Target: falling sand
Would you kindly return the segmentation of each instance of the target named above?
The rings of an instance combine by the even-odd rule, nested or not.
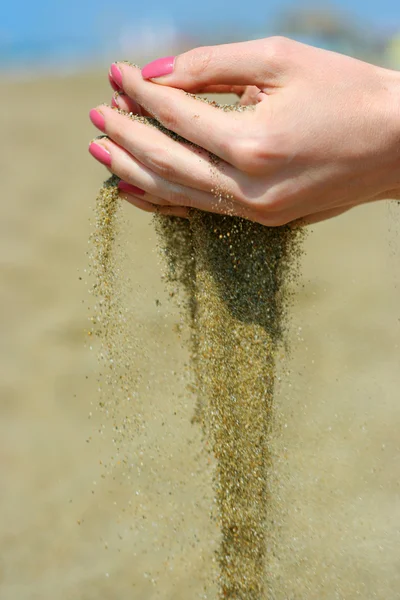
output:
[[[265,597],[268,537],[273,535],[269,518],[269,474],[271,466],[270,437],[274,421],[272,412],[275,378],[275,359],[285,328],[290,283],[296,276],[297,259],[301,249],[302,232],[300,228],[287,226],[276,228],[265,227],[238,217],[206,213],[192,210],[189,219],[156,215],[155,219],[170,289],[183,288],[186,318],[191,328],[191,358],[198,403],[193,420],[201,425],[216,461],[214,486],[221,540],[216,556],[219,567],[218,584],[220,598],[247,600],[261,600]],[[99,309],[94,330],[102,339],[102,353],[108,364],[123,363],[122,386],[115,377],[115,366],[111,367],[111,384],[128,392],[133,383],[124,363],[125,351],[119,347],[122,339],[118,331],[123,327],[124,312],[113,292],[115,279],[118,275],[114,251],[116,235],[116,214],[118,203],[117,178],[111,178],[100,192],[97,204],[96,230],[92,238],[93,245],[92,266],[98,279],[94,291]],[[160,128],[177,140],[177,135],[167,131],[154,120],[140,117],[141,121]],[[219,189],[216,202],[224,196]]]

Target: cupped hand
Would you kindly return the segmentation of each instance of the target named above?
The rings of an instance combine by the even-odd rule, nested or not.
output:
[[[92,121],[109,137],[97,142],[102,148],[91,148],[92,153],[123,180],[122,187],[127,198],[141,208],[186,216],[188,208],[238,215],[273,227],[300,219],[313,222],[337,215],[358,204],[399,195],[400,185],[400,74],[338,54],[314,48],[282,38],[269,39],[197,49],[173,58],[161,59],[140,70],[123,63],[112,65],[112,80],[125,95],[127,106],[131,103],[152,115],[166,127],[197,146],[174,140],[161,132],[105,106],[92,111]],[[232,91],[249,96],[249,103],[257,102],[253,109],[241,112],[224,112],[190,96],[184,92]],[[219,161],[210,158],[210,153],[219,157]]]

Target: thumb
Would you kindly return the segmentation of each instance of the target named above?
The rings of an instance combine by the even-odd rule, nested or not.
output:
[[[262,88],[271,85],[282,72],[285,53],[284,46],[291,41],[283,38],[265,38],[267,39],[244,42],[197,48],[175,57],[171,56],[155,60],[145,66],[142,70],[143,79],[150,79],[156,83],[186,90],[191,92],[200,90],[208,86],[223,85],[237,85],[241,86],[252,85]]]

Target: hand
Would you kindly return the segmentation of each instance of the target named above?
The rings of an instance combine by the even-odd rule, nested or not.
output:
[[[400,195],[400,74],[350,58],[281,38],[270,39],[197,49],[172,59],[157,61],[142,69],[144,77],[151,76],[152,81],[145,80],[139,70],[122,63],[112,66],[113,79],[128,97],[158,119],[164,126],[196,144],[200,149],[172,140],[168,136],[103,106],[98,109],[97,126],[111,138],[99,142],[107,152],[101,156],[109,168],[125,182],[139,188],[144,192],[128,199],[150,211],[159,206],[161,211],[185,216],[189,207],[221,213],[236,214],[267,225],[281,225],[301,218],[313,222],[334,216],[358,204]],[[258,87],[255,110],[226,113],[193,98],[178,88],[193,92],[243,89],[246,85]],[[209,159],[209,151],[221,158],[221,162],[215,166]],[[224,197],[216,199],[212,189],[224,190]]]

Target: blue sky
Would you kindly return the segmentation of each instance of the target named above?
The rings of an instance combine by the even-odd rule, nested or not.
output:
[[[282,0],[252,0],[248,2],[241,0],[163,0],[153,0],[149,2],[98,0],[60,0],[52,2],[48,0],[35,0],[13,1],[8,0],[2,3],[2,18],[0,24],[0,39],[17,39],[23,37],[33,37],[52,38],[57,35],[64,36],[73,36],[90,35],[109,20],[116,23],[124,19],[124,13],[131,19],[138,18],[170,18],[184,25],[188,23],[204,26],[219,26],[234,23],[242,24],[248,27],[267,24],[283,6],[302,3]],[[400,0],[336,0],[330,4],[344,9],[357,20],[365,20],[383,26],[389,26],[395,22],[400,30]],[[320,5],[320,1],[313,4]]]
[[[41,60],[56,59],[62,54],[71,62],[78,62],[83,54],[97,56],[107,47],[112,48],[113,33],[116,37],[126,24],[133,26],[145,19],[148,26],[167,20],[174,22],[181,30],[197,33],[201,40],[202,31],[212,32],[212,40],[216,42],[222,33],[225,42],[228,38],[230,29],[238,31],[245,37],[256,33],[260,36],[270,34],[274,26],[274,20],[285,7],[311,3],[306,0],[166,0],[135,1],[117,0],[40,0],[5,0],[2,4],[0,27],[0,67],[7,68],[13,63],[22,65],[39,64]],[[331,0],[330,5],[345,11],[354,22],[383,30],[400,31],[400,0]],[[314,6],[323,6],[323,0],[311,0]]]

